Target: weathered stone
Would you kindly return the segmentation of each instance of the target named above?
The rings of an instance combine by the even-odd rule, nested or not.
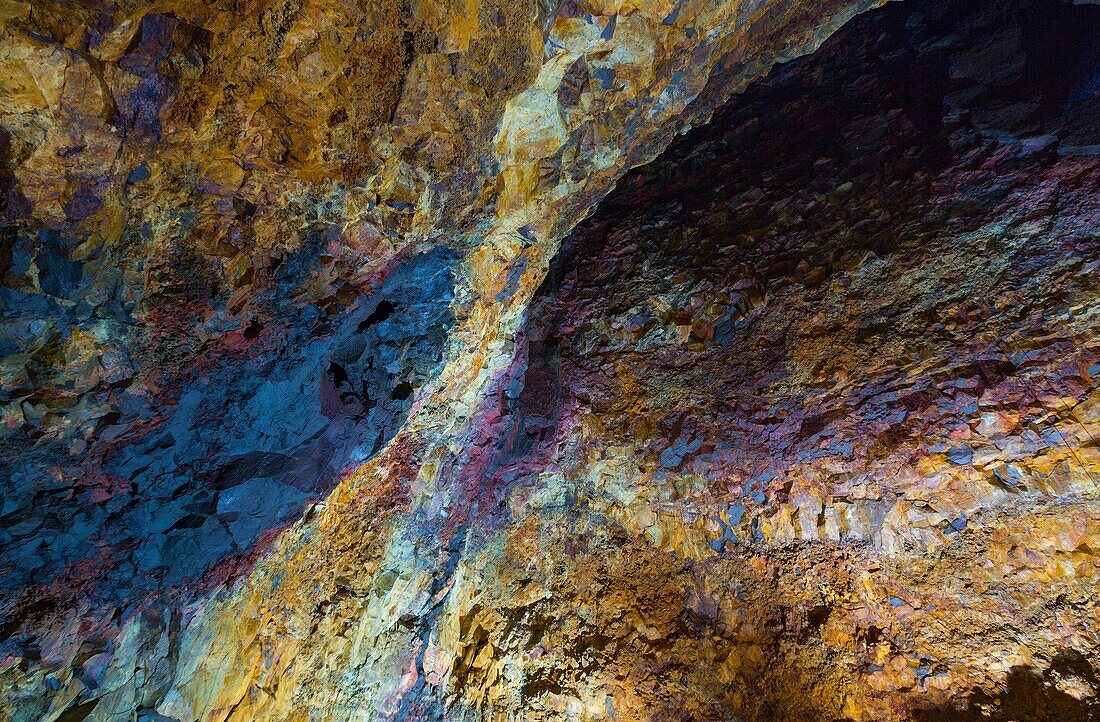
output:
[[[0,2],[0,388],[1,719],[699,719],[794,720],[1091,719],[1098,711],[1096,615],[1100,409],[1096,397],[1098,227],[1097,8],[1058,1],[895,3],[842,24],[878,1],[505,3],[501,2],[34,3]]]

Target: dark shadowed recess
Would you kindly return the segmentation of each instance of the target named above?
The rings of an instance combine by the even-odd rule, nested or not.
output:
[[[688,396],[710,431],[744,421],[768,441],[753,448],[770,465],[783,456],[799,459],[797,441],[817,447],[824,433],[835,434],[836,452],[857,445],[888,418],[940,403],[936,388],[884,389],[895,381],[887,376],[856,387],[851,440],[829,428],[839,411],[812,413],[815,398],[832,376],[887,359],[934,355],[961,369],[973,360],[986,385],[999,383],[1022,362],[1016,340],[996,349],[970,344],[978,332],[1023,338],[1092,281],[1078,270],[1098,257],[1096,184],[1100,142],[1100,42],[1100,8],[1049,0],[1003,2],[959,0],[940,4],[896,3],[857,18],[813,55],[783,66],[717,111],[712,123],[676,140],[658,160],[627,175],[594,215],[575,230],[554,262],[530,312],[539,347],[555,350],[573,394],[607,419],[633,414],[629,399],[619,392],[617,362],[634,369],[648,402],[668,405],[668,448],[655,447],[662,464],[677,469],[700,442],[672,407]],[[1050,227],[1030,240],[994,240],[979,230],[1041,199]],[[777,441],[775,423],[806,413],[797,436]],[[993,298],[1021,295],[1006,315],[991,307]],[[892,275],[851,285],[881,266]],[[767,396],[777,383],[789,384],[786,399]],[[733,429],[734,446],[749,436]],[[994,349],[1004,358],[978,360]],[[799,364],[817,364],[798,377]],[[608,428],[630,428],[629,418]],[[1052,201],[1044,187],[1060,188]]]
[[[538,479],[536,459],[568,441],[554,433],[561,409],[576,405],[602,420],[608,434],[623,432],[655,478],[733,458],[749,481],[729,517],[766,510],[787,498],[776,474],[824,454],[849,459],[887,453],[910,438],[927,439],[931,449],[967,464],[969,447],[950,448],[949,428],[977,412],[974,395],[994,386],[1023,396],[1034,392],[1021,376],[1047,373],[1035,360],[1064,358],[1080,351],[1055,332],[1074,302],[1096,293],[1094,268],[1100,252],[1100,7],[1053,0],[956,0],[894,3],[854,19],[811,56],[784,65],[718,110],[712,122],[676,140],[659,159],[633,171],[568,238],[530,308],[526,342],[526,379],[513,409],[515,430],[501,450],[502,480],[515,485]],[[1100,691],[1092,660],[1067,650],[1044,669],[1013,671],[997,694],[977,690],[942,709],[913,708],[918,720],[1100,720],[1096,697],[1070,694],[1075,685]],[[829,713],[813,709],[761,669],[763,693],[733,717],[755,720],[827,720]],[[1040,230],[1017,236],[984,230],[1009,217],[1016,226],[1041,217]],[[715,545],[758,540],[746,524]],[[1043,390],[1071,388],[1079,379],[1046,375]],[[909,365],[930,360],[937,373],[906,374]],[[652,418],[664,412],[653,429],[638,426],[639,410]],[[859,383],[837,385],[835,374],[859,375]],[[1100,374],[1098,359],[1081,359],[1092,376]],[[975,380],[964,394],[956,378]]]
[[[700,422],[714,430],[749,408],[764,418],[777,400],[784,416],[814,407],[806,402],[833,373],[852,373],[844,364],[933,354],[961,367],[970,355],[990,352],[970,345],[977,331],[1020,337],[1092,282],[1076,271],[1098,257],[1096,171],[1100,139],[1100,114],[1094,112],[1100,92],[1100,8],[1047,0],[1003,3],[960,0],[941,4],[893,3],[854,20],[812,56],[785,65],[719,110],[712,123],[676,140],[659,160],[633,171],[565,243],[533,305],[534,337],[560,357],[574,395],[609,417],[632,412],[617,389],[615,361],[646,367],[637,379],[652,401],[673,405],[686,394],[717,420]],[[1051,227],[1029,241],[990,241],[979,229],[1019,211],[1057,183],[1061,193],[1035,212],[1050,215]],[[896,410],[882,407],[881,388],[869,382],[852,405],[868,415],[852,443]],[[1018,349],[1006,343],[1001,361],[981,361],[982,383],[997,383],[1015,368]],[[679,467],[693,431],[670,417],[680,435],[660,452],[671,469]],[[833,419],[824,413],[801,424],[801,440],[816,444]],[[793,380],[804,350],[829,345],[833,351],[817,353],[807,382]],[[850,284],[887,258],[892,275],[868,286]],[[1023,297],[1006,316],[995,313],[990,300],[1014,292]],[[791,397],[769,399],[768,388],[790,381]],[[788,452],[794,438],[761,451],[773,459]],[[934,394],[936,389],[913,388],[915,396]]]
[[[1090,722],[1100,719],[1100,706],[1063,691],[1065,683],[1085,682],[1094,689],[1100,689],[1100,681],[1088,660],[1078,653],[1070,651],[1057,657],[1043,674],[1027,668],[1017,668],[1010,672],[1002,688],[997,694],[977,693],[956,708],[929,709],[917,711],[915,722]]]
[[[15,631],[38,599],[65,598],[65,589],[79,590],[79,601],[125,604],[153,591],[194,580],[218,563],[243,557],[266,532],[297,520],[306,504],[326,494],[342,476],[376,454],[401,425],[415,392],[436,369],[452,319],[455,255],[442,249],[411,258],[395,269],[375,292],[340,315],[328,316],[312,305],[290,313],[283,336],[252,347],[247,356],[224,358],[182,385],[175,404],[159,410],[124,405],[107,429],[125,435],[106,456],[65,474],[57,469],[68,455],[48,441],[24,445],[22,454],[4,456],[0,548],[5,568],[0,587],[6,632]],[[242,334],[260,335],[263,326],[255,320]],[[56,283],[63,283],[67,272],[60,267]]]

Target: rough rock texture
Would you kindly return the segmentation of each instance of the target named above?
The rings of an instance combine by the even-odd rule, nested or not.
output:
[[[0,183],[2,183],[0,719],[253,719],[901,720],[1098,718],[1097,548],[1100,548],[1100,9],[1053,0],[894,3],[854,19],[812,54],[749,86],[776,63],[811,51],[869,2],[0,3]]]

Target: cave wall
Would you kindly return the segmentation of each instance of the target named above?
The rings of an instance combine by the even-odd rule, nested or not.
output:
[[[746,720],[1091,719],[1097,715],[1096,550],[1100,534],[1096,327],[1100,161],[1098,9],[1051,0],[861,3],[789,1],[749,3],[16,3],[0,6],[3,362],[0,660],[1,719],[742,719]]]

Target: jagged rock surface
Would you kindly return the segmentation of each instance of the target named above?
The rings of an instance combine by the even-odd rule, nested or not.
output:
[[[811,57],[791,62],[722,105],[776,62],[807,53],[867,3],[511,3],[103,4],[2,3],[3,297],[4,508],[0,719],[851,719],[1090,719],[1097,715],[1098,400],[1096,396],[1100,190],[1097,9],[1049,0],[893,5],[855,20]]]

